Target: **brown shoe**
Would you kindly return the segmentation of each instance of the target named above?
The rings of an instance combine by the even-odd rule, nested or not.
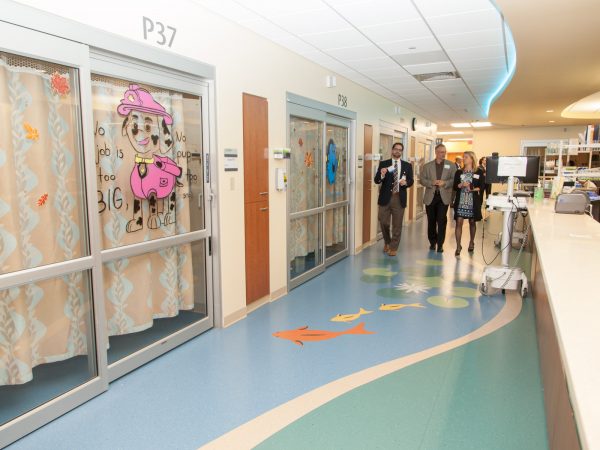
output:
[[[393,257],[397,255],[397,250],[393,250],[391,249],[388,251],[388,255]]]
[[[390,249],[388,245],[389,244],[385,244],[383,250],[384,253],[388,253]]]

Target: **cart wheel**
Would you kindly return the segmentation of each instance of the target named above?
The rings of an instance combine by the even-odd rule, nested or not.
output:
[[[504,296],[506,292],[504,288],[502,289],[502,293]]]
[[[524,289],[523,287],[521,294],[523,299],[527,297],[528,293],[528,289],[525,287]]]

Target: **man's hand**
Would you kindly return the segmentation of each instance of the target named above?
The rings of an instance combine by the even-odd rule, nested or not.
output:
[[[433,184],[434,186],[441,187],[445,184],[444,183],[442,180],[436,180]]]
[[[387,168],[382,168],[380,172],[381,174],[382,179],[387,174],[388,170]]]

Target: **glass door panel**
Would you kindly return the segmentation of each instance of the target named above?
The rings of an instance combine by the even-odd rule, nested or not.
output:
[[[104,264],[104,285],[107,299],[106,310],[109,340],[108,353],[108,363],[111,364],[168,336],[186,327],[207,317],[206,277],[205,262],[205,244],[203,240],[189,244],[166,248],[156,252],[111,261]]]
[[[323,122],[292,116],[290,120],[290,139],[291,155],[289,181],[291,200],[290,212],[295,213],[322,207],[322,174]]]
[[[93,313],[90,252],[83,156],[83,138],[78,69],[0,51],[0,201],[0,366],[0,426],[97,377],[98,371]],[[27,43],[32,46],[37,39],[48,39],[31,32]],[[63,50],[70,55],[68,42]],[[0,437],[0,447],[6,441]]]
[[[204,194],[204,174],[202,156],[202,110],[201,97],[144,84],[93,74],[92,79],[92,90],[98,199],[103,248],[107,249],[205,229]]]
[[[348,232],[348,220],[347,206],[343,206],[338,208],[328,209],[325,214],[326,218],[325,238],[326,252],[326,258],[328,259],[348,249],[348,244],[347,240]]]
[[[92,89],[98,205],[104,263],[103,273],[108,342],[108,363],[113,364],[207,318],[207,286],[205,237],[207,232],[203,146],[202,96],[109,76],[92,73]],[[162,238],[175,238],[201,231],[205,232],[181,245],[162,243],[157,247],[151,241]],[[141,359],[124,370],[121,366],[110,373],[119,375],[146,361]],[[118,256],[111,253],[120,248]]]
[[[0,426],[21,415],[89,381],[97,375],[92,306],[91,277],[87,270],[23,285],[0,291]]]
[[[327,124],[325,157],[326,165],[326,204],[332,204],[347,200],[348,154],[348,128]]]
[[[321,233],[323,214],[317,214],[290,220],[289,250],[290,260],[290,279],[294,279],[305,273],[310,271],[323,264],[323,254],[322,249],[323,245],[322,232]]]

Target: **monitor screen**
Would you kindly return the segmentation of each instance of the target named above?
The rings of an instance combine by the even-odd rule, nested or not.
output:
[[[504,175],[498,175],[498,171],[501,158],[526,158],[526,169],[525,176],[516,176],[522,183],[535,184],[538,182],[539,172],[540,157],[538,156],[514,157],[508,156],[494,156],[486,158],[486,183],[490,184],[495,183],[502,183],[508,181],[508,176]]]

